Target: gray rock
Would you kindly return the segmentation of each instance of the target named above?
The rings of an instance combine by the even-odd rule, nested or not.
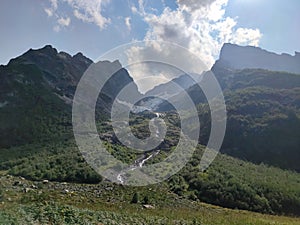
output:
[[[155,209],[155,207],[153,205],[145,204],[144,203],[143,208],[148,209]]]

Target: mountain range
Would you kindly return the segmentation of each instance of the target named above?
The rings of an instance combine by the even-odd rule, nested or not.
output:
[[[246,69],[244,68],[253,69],[259,69],[257,68],[273,71],[284,71],[286,72],[300,74],[300,53],[296,51],[294,56],[284,53],[279,55],[275,53],[269,52],[258,47],[248,46],[240,46],[233,44],[227,43],[223,45],[220,53],[219,62],[224,66],[235,69]]]
[[[78,83],[83,74],[86,70],[93,62],[81,53],[72,56],[64,52],[58,52],[53,46],[48,45],[43,48],[36,50],[31,49],[22,55],[12,60],[5,66],[0,66],[0,75],[1,79],[0,86],[0,113],[1,117],[0,138],[0,148],[14,146],[31,142],[50,137],[64,135],[57,132],[51,131],[51,127],[64,133],[71,131],[71,112],[72,100]],[[117,61],[113,62],[104,61],[97,64],[103,69],[99,72],[99,76],[112,70],[118,71],[110,78],[103,88],[97,103],[97,116],[102,117],[108,114],[115,95],[127,84],[133,81],[126,70],[122,68],[121,64]],[[50,133],[44,133],[47,129]],[[136,93],[139,93],[136,86]]]
[[[244,47],[231,44],[225,44],[221,50],[220,57],[213,66],[210,72],[202,74],[203,77],[201,82],[205,82],[205,76],[209,76],[211,72],[215,75],[223,91],[227,110],[227,129],[221,152],[240,158],[244,160],[249,160],[256,163],[265,163],[287,169],[300,171],[299,163],[300,157],[300,122],[299,118],[300,112],[300,73],[293,73],[290,71],[298,71],[300,63],[299,53],[292,57],[285,54],[279,55],[254,47],[248,46]],[[207,100],[199,85],[195,84],[187,88],[184,92],[188,93],[195,104],[201,106],[199,110],[199,116],[202,128],[200,136],[200,143],[206,144],[208,140],[210,129],[210,112],[207,104]],[[171,111],[175,109],[167,101],[163,101],[156,109],[160,111]],[[181,105],[184,109],[183,93],[171,96],[170,101]],[[159,85],[161,89],[169,84]]]
[[[277,55],[254,47],[243,47],[225,43],[222,49],[220,57],[211,69],[200,75],[194,75],[192,80],[186,73],[172,81],[181,86],[182,90],[173,90],[170,83],[162,84],[149,91],[144,97],[163,93],[183,107],[182,92],[188,93],[198,110],[201,127],[198,148],[190,161],[179,173],[172,176],[164,183],[154,186],[157,191],[163,184],[167,188],[166,193],[185,199],[192,205],[198,200],[225,207],[234,208],[270,213],[299,215],[300,203],[299,188],[300,180],[300,76],[296,69],[299,64],[298,56]],[[143,97],[131,76],[118,60],[112,62],[106,61],[95,63],[80,53],[73,56],[47,45],[43,48],[29,51],[0,67],[0,180],[3,170],[12,175],[39,181],[43,180],[85,183],[100,183],[105,186],[105,182],[85,161],[75,144],[72,127],[72,102],[77,84],[90,65],[97,66],[99,79],[115,71],[103,88],[99,95],[95,111],[98,131],[107,148],[116,158],[130,164],[142,159],[145,164],[156,163],[167,157],[177,143],[180,132],[180,121],[173,107],[166,101],[159,99],[146,97],[141,103],[144,107],[136,105],[130,116],[130,125],[136,137],[145,138],[149,137],[149,121],[157,114],[163,118],[168,126],[166,138],[154,153],[137,154],[119,143],[114,134],[109,117],[112,104],[120,91],[127,85],[133,82],[131,90],[135,96]],[[204,82],[213,72],[223,91],[227,112],[227,127],[221,153],[206,171],[200,172],[198,165],[210,133],[210,111],[207,99],[197,83]],[[112,193],[113,189],[123,189],[132,193],[131,188],[116,185],[107,191],[111,195],[107,201],[118,199],[124,203],[118,191]],[[155,197],[148,187],[137,190],[156,204],[164,204],[160,197]],[[274,57],[282,60],[287,67],[278,67],[279,63],[271,63]],[[75,184],[76,190],[75,197],[80,191]],[[38,193],[34,198],[40,200]],[[27,198],[27,192],[21,201]],[[241,57],[236,56],[238,50]],[[251,53],[253,60],[249,62]],[[57,186],[65,185],[57,182]]]
[[[258,163],[265,163],[287,169],[300,171],[299,163],[300,157],[300,119],[300,75],[290,72],[299,72],[300,58],[298,53],[294,56],[289,56],[285,54],[279,55],[254,47],[247,46],[243,47],[231,44],[225,44],[221,51],[220,57],[211,69],[222,87],[226,102],[228,114],[228,121],[226,135],[221,151],[236,157]],[[71,138],[71,104],[77,84],[85,71],[93,62],[80,53],[72,56],[64,52],[58,52],[53,46],[48,45],[43,48],[36,50],[31,49],[22,55],[12,60],[5,66],[0,66],[0,119],[0,148],[4,148],[41,141],[51,141],[52,139]],[[99,75],[118,70],[105,85],[98,99],[96,113],[97,118],[107,117],[114,99],[122,88],[134,80],[118,61],[111,62],[105,61],[96,63],[100,69]],[[199,109],[199,116],[202,126],[200,138],[200,143],[205,144],[208,140],[210,129],[210,114],[207,108],[207,100],[196,82],[209,75],[209,71],[192,80],[189,75],[184,75],[171,81],[180,85],[190,96]],[[155,87],[146,94],[150,95],[164,91],[175,101],[181,102],[181,93],[177,90],[171,90],[168,83]],[[165,112],[174,110],[166,101],[151,101],[150,108]],[[134,85],[136,95],[141,95],[136,85]]]

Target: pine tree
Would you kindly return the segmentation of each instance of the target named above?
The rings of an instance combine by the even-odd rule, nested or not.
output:
[[[137,192],[135,192],[132,198],[131,203],[135,204],[138,203],[139,199],[139,196]]]

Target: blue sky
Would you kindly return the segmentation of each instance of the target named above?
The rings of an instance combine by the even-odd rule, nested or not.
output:
[[[73,54],[80,52],[94,60],[107,51],[119,45],[138,40],[165,40],[177,43],[189,49],[196,54],[206,58],[209,67],[218,56],[220,48],[224,42],[231,42],[243,45],[255,45],[279,53],[285,52],[293,55],[295,51],[300,51],[300,31],[299,27],[300,17],[300,0],[294,0],[176,0],[71,0],[1,0],[0,5],[0,24],[1,28],[0,43],[0,64],[6,64],[10,59],[19,55],[31,48],[40,48],[49,43],[59,50]]]

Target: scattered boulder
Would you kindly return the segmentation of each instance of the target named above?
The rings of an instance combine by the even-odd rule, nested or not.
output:
[[[49,181],[47,180],[43,180],[42,183],[45,184],[49,183]]]
[[[33,191],[33,189],[31,188],[26,188],[25,187],[24,192],[27,193],[31,191]]]
[[[33,189],[37,189],[39,188],[35,185],[33,183],[30,187]]]
[[[155,207],[153,205],[145,204],[144,203],[143,208],[148,209],[155,209]]]
[[[13,185],[14,186],[18,186],[22,185],[22,182],[20,181],[15,181]]]

